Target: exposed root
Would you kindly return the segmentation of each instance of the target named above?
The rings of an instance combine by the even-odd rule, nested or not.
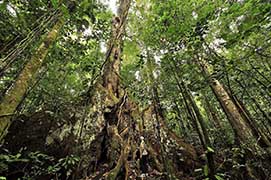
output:
[[[106,179],[109,180],[115,180],[123,165],[123,164],[127,164],[127,160],[130,150],[130,140],[128,139],[127,143],[126,143],[124,148],[122,149],[121,154],[119,158],[116,166],[105,175]]]
[[[125,129],[121,131],[120,135],[121,137],[125,136],[128,132],[129,128],[127,126]]]
[[[117,127],[119,127],[119,123],[120,124],[122,119],[121,116],[123,107],[126,102],[127,96],[127,92],[125,91],[124,93],[123,100],[119,108],[118,117]]]
[[[156,169],[160,172],[164,171],[163,170],[163,166],[160,162],[158,158],[159,157],[157,152],[155,152],[155,151],[152,147],[152,146],[148,144],[148,151],[151,157],[154,161]]]
[[[129,176],[129,166],[127,160],[127,158],[124,163],[125,173],[125,180],[128,180]],[[129,154],[129,153],[128,152],[128,154]]]
[[[137,109],[139,108],[129,100],[125,91],[119,99],[118,103],[108,109],[110,112],[106,112],[105,121],[107,123],[106,132],[104,136],[106,140],[106,151],[102,153],[100,158],[106,156],[103,161],[98,161],[97,167],[97,171],[103,172],[100,178],[102,177],[108,180],[123,179],[127,180],[131,178],[134,178],[140,174],[138,149],[139,151],[139,143],[138,139],[140,135],[144,135],[148,153],[148,160],[147,164],[149,167],[150,175],[155,178],[159,178],[163,176],[167,165],[167,163],[163,162],[160,149],[160,141],[158,142],[155,134],[155,130],[150,128],[144,131],[140,127],[141,123],[138,118],[142,117],[145,122],[151,122],[153,112],[151,107],[149,111],[145,111],[145,115],[141,116],[139,110],[136,111],[140,114],[136,114],[130,108]],[[182,168],[186,166],[193,170],[196,157],[196,153],[193,147],[186,143],[173,132],[169,130],[164,122],[161,122],[161,130],[164,137],[162,138],[168,138],[172,144],[166,148],[175,156],[167,160],[173,163],[177,162],[176,158],[179,159],[183,158],[184,160],[180,163],[175,164],[177,170],[184,172]],[[180,152],[178,156],[172,152],[176,151]],[[172,172],[172,176],[180,172]],[[104,165],[108,165],[105,169]]]
[[[117,140],[117,142],[121,145],[123,145],[123,138],[121,136],[118,132],[117,126],[113,125],[109,126],[108,124],[107,131],[109,137],[112,137],[112,141],[113,139]]]

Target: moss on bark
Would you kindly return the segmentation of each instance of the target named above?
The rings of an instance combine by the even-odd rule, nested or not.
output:
[[[29,86],[34,79],[37,72],[41,66],[48,53],[50,47],[57,37],[58,33],[60,30],[64,22],[63,18],[60,17],[60,18],[53,27],[52,29],[47,35],[30,60],[25,66],[18,77],[14,84],[13,84],[11,88],[4,97],[0,105],[0,115],[14,113],[14,112],[21,101]],[[0,141],[1,143],[3,139],[6,134],[9,127],[11,123],[11,116],[6,116],[8,117],[3,117],[0,121]]]

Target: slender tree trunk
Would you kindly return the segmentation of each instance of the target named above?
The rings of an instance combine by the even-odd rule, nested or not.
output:
[[[243,84],[238,80],[235,81],[245,90],[245,91],[248,96],[253,102],[256,106],[259,111],[261,112],[263,117],[268,121],[269,125],[271,125],[271,119],[266,112],[262,109],[260,105],[254,97],[252,96],[251,95]]]
[[[203,97],[206,105],[206,110],[208,114],[209,112],[210,116],[210,117],[213,121],[216,128],[221,128],[222,126],[220,122],[218,116],[217,118],[217,113],[216,111],[209,102],[208,97],[207,99],[206,95],[202,95],[205,97]]]
[[[211,180],[215,180],[215,167],[213,153],[208,149],[212,147],[211,144],[206,126],[203,118],[198,107],[195,102],[190,91],[187,88],[184,83],[185,82],[179,82],[179,80],[176,71],[177,71],[177,67],[175,63],[173,63],[174,69],[175,67],[174,76],[175,80],[180,90],[184,100],[189,113],[192,118],[194,124],[202,145],[207,154],[206,153],[207,159],[207,161],[209,169],[209,177]],[[202,131],[202,134],[200,130],[200,128]],[[187,100],[188,98],[188,102]],[[191,107],[192,105],[192,109]]]
[[[254,120],[249,112],[243,103],[234,96],[231,97],[234,99],[235,103],[239,110],[239,111],[247,122],[252,130],[253,134],[257,137],[257,140],[259,140],[259,145],[262,147],[270,147],[271,145],[270,141],[268,139],[264,133],[261,130],[258,126],[256,122]]]
[[[187,129],[184,123],[184,117],[183,119],[182,114],[178,104],[177,103],[177,102],[174,98],[173,102],[174,101],[175,108],[178,116],[179,127],[181,128],[180,134],[181,132],[185,137],[189,136],[187,132]]]
[[[167,162],[165,156],[166,154],[165,149],[163,143],[161,141],[161,127],[159,119],[159,115],[164,121],[164,115],[163,117],[162,109],[160,107],[160,102],[158,98],[158,93],[156,88],[154,86],[153,89],[153,99],[155,115],[156,119],[157,127],[157,133],[158,141],[160,142],[161,154],[162,160],[165,170],[168,174],[166,175],[166,179],[169,180],[170,180],[170,176],[167,175],[169,174],[171,175],[170,167],[169,167],[170,165],[168,161]]]
[[[14,113],[17,107],[20,103],[29,86],[35,77],[35,76],[42,64],[51,46],[57,37],[58,34],[60,30],[64,23],[64,21],[62,17],[60,17],[52,29],[47,35],[30,60],[25,66],[18,77],[15,82],[9,90],[8,90],[6,95],[4,96],[0,105],[0,115],[3,114],[7,114]],[[1,142],[6,134],[9,127],[11,123],[11,117],[5,117],[0,120],[0,142]]]
[[[174,61],[173,63],[172,68],[174,68],[173,74],[174,72],[174,78],[177,84],[177,86],[179,90],[181,93],[184,103],[193,125],[194,125],[194,129],[195,128],[197,133],[198,133],[200,141],[202,145],[205,144],[205,141],[202,133],[201,133],[199,125],[198,125],[196,117],[193,110],[189,104],[189,102],[187,98],[186,90],[185,90],[183,85],[179,80],[179,78],[177,72],[177,67]]]
[[[213,152],[208,149],[212,149],[212,145],[211,144],[206,126],[204,120],[196,103],[191,93],[187,88],[183,82],[182,81],[182,86],[184,90],[185,94],[189,101],[192,106],[194,112],[199,123],[203,134],[204,142],[202,145],[205,151],[206,151],[207,161],[209,169],[209,177],[211,180],[215,180],[215,166],[214,161]]]
[[[262,125],[262,126],[265,130],[268,135],[267,135],[269,140],[271,141],[271,135],[270,128],[271,128],[269,124],[266,124],[266,121],[262,120],[261,116],[256,108],[253,104],[251,104],[251,108],[252,108],[254,112],[256,117],[260,117],[260,118],[256,120],[260,120],[260,122]]]
[[[180,82],[177,82],[179,89],[180,90],[186,107],[188,112],[193,125],[194,125],[194,129],[195,128],[198,135],[201,143],[202,145],[205,144],[204,135],[203,135],[197,122],[196,115],[194,114],[193,107],[192,109],[189,103],[189,100],[187,99],[188,97],[183,87]]]
[[[155,117],[156,121],[156,125],[157,135],[161,150],[161,154],[162,162],[163,163],[165,172],[167,172],[166,179],[169,180],[170,180],[171,174],[170,164],[166,159],[167,154],[165,150],[164,144],[162,143],[161,132],[161,125],[159,120],[159,116],[163,122],[165,119],[162,107],[160,101],[159,96],[157,83],[153,75],[154,67],[154,65],[149,54],[149,52],[147,49],[147,62],[148,74],[148,78],[150,82],[152,91],[152,100],[154,107]]]
[[[186,124],[187,132],[194,130],[193,123],[191,123],[191,118],[192,118],[189,112],[188,111],[187,106],[185,102],[185,99],[183,98],[183,94],[181,94],[180,103],[181,108],[183,108],[185,114],[186,120],[185,119]],[[189,132],[188,136],[191,140],[192,138],[192,137],[190,133]]]
[[[240,69],[237,69],[237,70],[248,77],[249,77],[254,80],[260,85],[262,86],[262,90],[265,92],[268,97],[269,101],[271,98],[271,94],[269,90],[269,87],[263,82],[257,78],[257,76],[251,74],[251,72],[247,72]]]

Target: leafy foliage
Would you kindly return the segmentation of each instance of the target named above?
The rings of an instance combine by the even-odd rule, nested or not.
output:
[[[77,156],[71,155],[64,158],[56,159],[52,156],[47,155],[40,152],[30,152],[29,154],[25,155],[19,153],[15,155],[9,154],[2,154],[0,155],[1,165],[0,163],[1,169],[1,174],[8,172],[16,171],[20,172],[24,174],[23,179],[33,179],[46,176],[53,177],[63,177],[63,174],[67,178],[69,177],[76,168],[77,165],[80,159]],[[29,172],[23,170],[28,166]],[[21,170],[19,169],[22,168]]]

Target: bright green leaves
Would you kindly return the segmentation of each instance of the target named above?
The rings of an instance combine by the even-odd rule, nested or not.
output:
[[[88,22],[89,25],[92,24],[92,21],[89,16],[85,14],[85,15],[82,16],[82,19]]]
[[[207,165],[204,165],[203,169],[204,175],[205,176],[207,177],[209,173],[209,170]]]
[[[215,175],[215,178],[218,180],[224,180],[221,176],[217,175]]]
[[[59,4],[59,0],[50,0],[54,8],[57,9]]]
[[[214,149],[210,148],[212,147],[207,147],[207,151],[213,153],[215,152]]]
[[[70,13],[69,12],[69,11],[66,5],[65,4],[61,4],[60,8],[63,14],[66,18],[69,18]]]
[[[140,50],[137,43],[134,41],[127,40],[126,39],[124,48],[123,53],[124,54],[123,57],[122,65],[125,66],[129,64],[135,64],[136,60],[138,54],[140,54]]]
[[[0,5],[0,11],[2,11],[6,10],[8,2],[7,4],[7,1],[3,1]]]
[[[58,178],[65,172],[67,177],[69,177],[77,165],[80,159],[78,156],[72,155],[67,156],[63,158],[57,159],[55,157],[44,154],[41,152],[38,151],[34,152],[24,153],[23,155],[19,153],[15,155],[9,154],[8,155],[2,154],[0,156],[0,167],[2,168],[0,171],[5,171],[10,168],[11,169],[19,164],[25,166],[29,166],[32,168],[26,169],[25,168],[24,174],[25,172],[23,179],[40,179],[37,177],[44,176],[51,176],[58,177]],[[0,180],[5,180],[6,178],[2,176],[0,176]]]
[[[128,40],[128,39],[124,41],[124,47],[123,52],[121,68],[122,66],[121,75],[121,76],[123,80],[123,84],[127,85],[125,86],[132,85],[137,81],[135,75],[136,71],[140,69],[140,58],[138,55],[140,54],[140,50],[138,44],[134,41]]]
[[[21,17],[26,23],[22,21],[13,21],[6,11],[7,21],[1,22],[6,24],[7,28],[1,29],[0,36],[7,37],[7,34],[13,36],[5,41],[3,45],[11,44],[7,49],[15,48],[13,43],[18,43],[25,38],[24,31],[24,26],[30,29],[35,26],[35,32],[39,34],[33,42],[37,43],[41,41],[41,34],[52,26],[59,16],[55,12],[56,8],[60,12],[62,17],[66,20],[63,28],[56,43],[50,50],[46,58],[46,62],[40,72],[38,83],[28,96],[25,102],[26,111],[32,112],[38,109],[45,108],[52,109],[56,106],[62,109],[68,108],[71,103],[82,100],[80,95],[87,91],[93,78],[98,72],[104,56],[100,51],[100,41],[105,41],[110,30],[108,22],[112,19],[105,10],[103,5],[88,1],[84,4],[79,2],[74,5],[71,0],[66,4],[58,0],[46,2],[43,0],[37,0],[37,2],[29,1],[19,1],[19,4],[11,2],[15,9],[20,13]],[[35,49],[35,43],[30,43],[29,47],[21,51],[30,56],[31,52],[30,49]],[[24,63],[21,62],[27,60],[24,56],[20,56],[19,67],[21,68]],[[6,79],[13,80],[9,73]],[[35,23],[39,17],[43,17],[38,22],[39,24]],[[4,91],[4,85],[1,84],[1,91]],[[18,38],[11,41],[16,35]],[[32,38],[32,32],[28,36]],[[40,30],[40,26],[45,28]],[[19,34],[18,37],[17,30]]]

